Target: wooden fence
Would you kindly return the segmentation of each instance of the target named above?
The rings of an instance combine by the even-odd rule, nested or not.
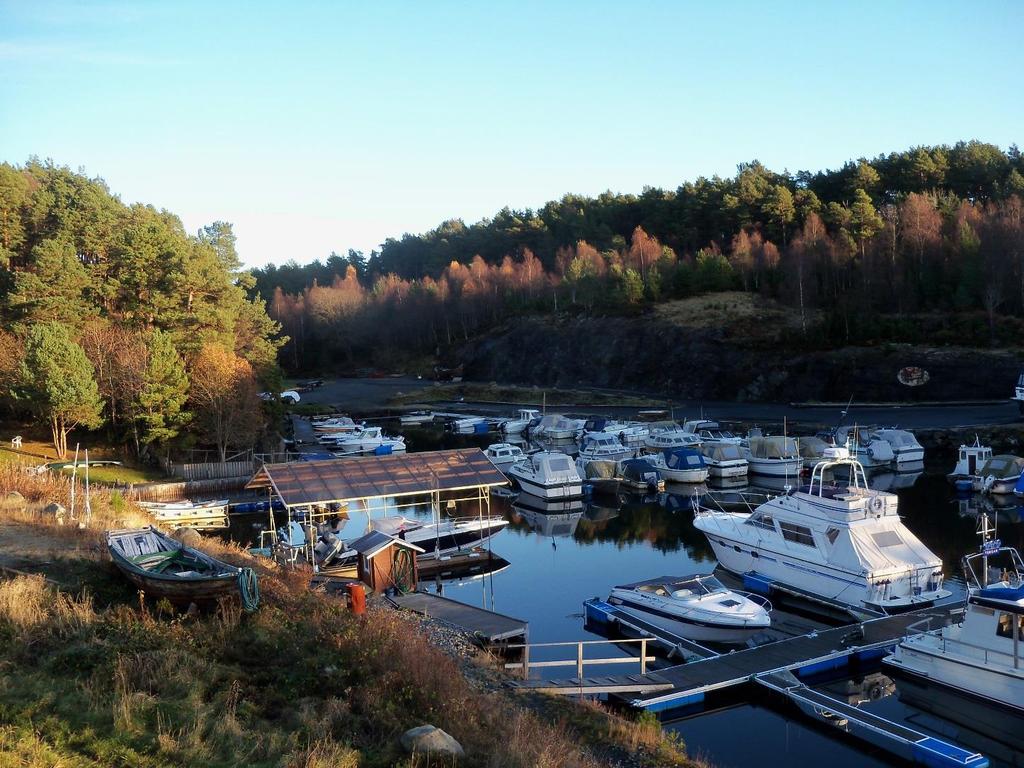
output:
[[[190,481],[174,481],[142,484],[132,486],[128,491],[128,495],[139,501],[148,501],[159,502],[176,501],[191,497],[209,497],[227,495],[235,497],[250,477],[246,476]]]
[[[256,472],[257,464],[256,460],[249,459],[237,461],[217,462],[182,463],[169,462],[165,466],[166,471],[175,476],[187,481],[211,480],[244,477],[247,481]]]

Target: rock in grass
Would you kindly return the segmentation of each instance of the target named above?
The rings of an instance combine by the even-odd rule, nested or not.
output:
[[[401,743],[404,749],[410,753],[451,755],[456,756],[464,756],[464,750],[457,740],[444,731],[431,725],[425,725],[406,731],[401,737]]]
[[[63,523],[67,516],[66,509],[60,503],[52,503],[43,508],[43,515],[47,517],[51,517],[59,524],[63,524]]]
[[[173,531],[171,535],[176,540],[183,545],[194,548],[201,544],[202,540],[202,536],[196,529],[189,527],[182,527]]]

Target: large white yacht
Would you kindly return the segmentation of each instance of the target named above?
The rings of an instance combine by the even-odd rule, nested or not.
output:
[[[1024,563],[1016,549],[1000,546],[998,541],[988,540],[988,517],[982,514],[981,532],[985,540],[981,551],[964,559],[964,568],[968,583],[967,603],[962,621],[933,631],[906,637],[884,662],[903,674],[954,690],[959,695],[975,700],[979,699],[1024,716]]]
[[[903,524],[899,516],[897,495],[868,489],[863,468],[845,449],[836,447],[813,469],[809,486],[791,490],[758,506],[753,512],[735,512],[698,508],[693,524],[706,535],[721,565],[764,591],[776,588],[847,607],[853,612],[867,615],[925,606],[952,593],[943,588],[942,562]],[[849,472],[841,487],[826,484],[826,473],[832,476],[834,468]]]
[[[542,451],[532,455],[508,468],[506,474],[517,482],[522,490],[544,499],[557,499],[578,497],[582,496],[582,480],[571,459],[563,453]]]

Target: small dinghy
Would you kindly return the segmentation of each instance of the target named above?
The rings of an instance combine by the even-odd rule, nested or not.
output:
[[[147,595],[158,599],[165,598],[175,605],[187,606],[191,603],[208,603],[236,592],[240,594],[244,609],[252,611],[258,606],[258,589],[256,576],[252,569],[237,567],[216,559],[196,549],[187,547],[151,526],[146,528],[113,530],[105,532],[106,542],[114,564],[136,587]]]
[[[769,627],[771,604],[764,598],[727,589],[714,575],[699,575],[685,576],[664,576],[644,581],[614,587],[608,599],[609,603],[650,622],[661,625],[688,639],[727,643],[742,643],[752,635]]]

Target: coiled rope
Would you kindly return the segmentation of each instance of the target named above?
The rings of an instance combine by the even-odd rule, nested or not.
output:
[[[240,568],[237,579],[239,591],[243,608],[248,612],[255,611],[259,604],[259,596],[258,579],[256,574],[252,568]]]

